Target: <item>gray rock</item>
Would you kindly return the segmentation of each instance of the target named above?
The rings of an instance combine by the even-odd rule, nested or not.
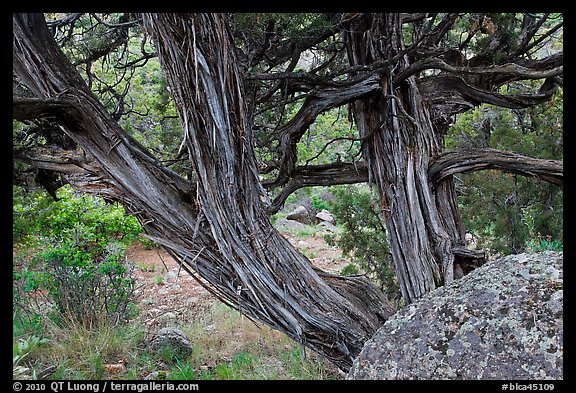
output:
[[[335,218],[333,216],[329,211],[325,210],[321,210],[320,212],[315,215],[315,217],[319,223],[324,222],[326,222],[334,225],[336,222]]]
[[[166,295],[168,293],[168,289],[165,287],[163,287],[159,289],[158,292],[159,295]]]
[[[290,213],[285,217],[287,218],[285,219],[299,222],[303,224],[311,224],[313,220],[313,218],[309,211],[303,206],[301,205],[296,208]]]
[[[289,229],[302,230],[308,227],[308,226],[297,221],[289,220],[282,218],[281,218],[276,221],[275,226]]]
[[[338,230],[338,229],[335,225],[331,223],[326,221],[323,221],[316,225],[318,227],[329,232],[337,232]]]
[[[190,355],[192,351],[192,346],[185,333],[178,329],[172,327],[168,327],[160,330],[152,336],[148,343],[148,347],[152,350],[159,352],[168,349],[172,350],[181,356],[186,357]]]
[[[171,312],[166,312],[162,314],[161,314],[157,317],[156,318],[157,321],[163,323],[169,322],[177,318],[176,314],[175,314]]]
[[[347,379],[492,379],[515,380],[538,379],[563,379],[563,254],[549,251],[544,253],[512,255],[488,263],[461,279],[428,294],[418,301],[402,309],[388,320],[365,345],[348,374]]]

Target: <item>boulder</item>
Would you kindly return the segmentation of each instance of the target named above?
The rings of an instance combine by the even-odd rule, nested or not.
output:
[[[285,217],[287,218],[285,219],[299,222],[303,224],[311,224],[313,220],[313,217],[305,206],[300,205],[296,208],[290,213]]]
[[[428,294],[418,301],[402,309],[390,318],[386,322],[366,344],[354,362],[348,374],[347,379],[497,379],[502,380],[563,379],[563,253],[547,251],[542,253],[512,255],[487,263],[466,276]]]
[[[276,227],[281,228],[291,229],[298,230],[302,230],[306,228],[308,226],[297,221],[288,220],[283,218],[279,218],[276,222],[275,225]]]
[[[192,346],[185,333],[178,329],[173,327],[168,327],[160,330],[152,336],[148,343],[148,347],[152,350],[159,352],[168,348],[184,358],[188,356],[192,353]]]
[[[325,210],[321,210],[320,212],[315,215],[315,217],[319,223],[322,222],[327,222],[334,225],[336,222],[335,218],[333,216],[329,211]]]
[[[338,232],[338,228],[333,224],[327,221],[323,221],[318,224],[317,223],[317,227],[327,231],[330,232]]]

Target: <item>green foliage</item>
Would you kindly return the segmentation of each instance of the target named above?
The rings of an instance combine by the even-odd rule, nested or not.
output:
[[[396,282],[394,269],[383,219],[377,198],[370,190],[362,186],[339,186],[333,188],[334,200],[331,212],[335,215],[337,221],[344,229],[340,235],[326,235],[326,239],[329,244],[339,246],[345,255],[352,257],[354,263],[361,267],[368,275],[375,279],[383,290],[388,294],[389,298],[396,298],[399,292],[399,288]]]
[[[331,210],[332,208],[332,204],[321,197],[320,195],[314,194],[311,198],[311,204],[313,208],[319,211],[324,210]]]
[[[454,178],[459,192],[458,200],[461,214],[465,228],[477,237],[477,246],[486,249],[493,255],[498,255],[531,251],[547,247],[557,249],[562,247],[563,235],[563,193],[561,188],[530,178],[496,171],[484,171],[459,175]],[[563,160],[563,111],[562,90],[551,101],[525,110],[508,110],[485,105],[459,116],[446,141],[448,148],[453,149],[472,147],[488,147],[546,159]],[[522,86],[509,87],[511,93],[522,93]]]
[[[106,203],[103,199],[87,195],[77,196],[70,186],[65,186],[58,190],[57,195],[60,200],[55,201],[45,193],[41,192],[25,193],[19,187],[13,187],[13,236],[16,243],[40,236],[42,242],[50,244],[51,240],[74,239],[79,242],[86,242],[101,249],[106,245],[108,239],[114,239],[127,243],[132,241],[141,233],[141,228],[136,218],[126,215],[123,207],[117,203],[111,204]]]
[[[122,259],[125,249],[113,243],[101,254],[83,250],[69,241],[65,241],[49,248],[39,254],[39,262],[34,268],[26,267],[14,273],[15,303],[16,315],[34,317],[45,312],[42,307],[42,303],[54,312],[54,317],[63,322],[72,320],[90,327],[105,322],[117,323],[129,319],[133,312],[133,303],[135,299],[135,281]]]
[[[360,153],[360,141],[351,140],[357,135],[355,125],[351,124],[341,108],[331,110],[319,115],[298,143],[297,147],[298,151],[299,164],[305,164],[310,160],[310,164],[324,164],[339,161],[353,161],[357,160]],[[349,138],[347,139],[336,139],[338,138]]]
[[[350,263],[342,268],[340,272],[341,275],[346,276],[350,276],[359,274],[359,271],[358,266],[353,263]]]
[[[532,205],[522,209],[522,220],[528,232],[528,239],[525,246],[527,252],[540,252],[548,250],[555,251],[563,251],[563,244],[558,240],[552,240],[552,235],[547,235],[544,239],[539,231],[537,231],[538,226],[538,222],[537,220],[539,211],[538,206]]]
[[[247,32],[257,37],[264,34],[268,23],[274,23],[276,34],[296,40],[305,40],[310,37],[325,31],[332,26],[327,14],[311,13],[238,13],[233,15],[234,19],[233,24],[235,29]]]
[[[198,375],[196,371],[193,367],[189,362],[184,362],[178,359],[175,365],[172,370],[168,374],[168,379],[173,380],[198,380]]]
[[[16,194],[14,206],[14,224],[15,240],[25,241],[37,251],[30,259],[17,260],[13,272],[13,289],[15,314],[17,318],[28,320],[29,325],[44,317],[51,317],[61,322],[74,321],[89,326],[105,322],[117,323],[128,319],[134,313],[135,281],[125,260],[125,248],[140,232],[140,226],[134,217],[126,216],[121,206],[107,204],[98,198],[87,196],[79,197],[67,186],[57,192],[60,200],[56,202],[39,193],[30,195]]]
[[[23,361],[27,361],[30,360],[30,355],[49,344],[49,340],[46,338],[40,338],[34,335],[31,335],[25,338],[20,338],[17,342],[13,344],[13,379],[36,379],[36,371],[22,365]]]

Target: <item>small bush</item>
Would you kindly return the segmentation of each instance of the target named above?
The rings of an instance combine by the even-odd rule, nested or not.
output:
[[[526,244],[526,252],[531,253],[541,252],[546,251],[563,251],[563,244],[558,240],[553,240],[549,237],[545,239],[540,238],[542,237],[536,237],[538,238],[529,240]]]
[[[75,238],[89,236],[94,243],[103,245],[110,239],[120,240],[127,243],[136,239],[141,232],[141,227],[136,218],[125,214],[124,208],[117,203],[111,204],[100,198],[88,195],[77,195],[71,187],[65,186],[57,190],[57,195],[60,200],[55,201],[44,192],[39,192],[24,193],[19,187],[13,187],[13,234],[14,242],[21,242],[40,235],[40,242],[50,244],[54,239]]]
[[[356,186],[333,187],[334,200],[332,204],[332,211],[338,223],[343,226],[343,230],[339,235],[331,234],[324,236],[330,245],[336,245],[370,276],[377,281],[380,286],[391,299],[399,297],[399,288],[396,282],[393,262],[390,254],[386,230],[377,198],[368,188]]]
[[[133,304],[135,300],[135,280],[122,258],[125,248],[116,244],[109,244],[102,253],[93,253],[69,242],[63,242],[39,254],[42,262],[39,270],[25,268],[14,274],[15,302],[16,314],[33,318],[39,314],[44,314],[46,310],[52,311],[52,316],[62,321],[72,320],[88,327],[104,322],[120,323],[129,319],[133,311]]]
[[[350,263],[342,268],[340,272],[340,274],[344,276],[349,276],[356,275],[360,272],[356,264]]]
[[[132,315],[135,298],[135,280],[132,276],[131,268],[125,260],[125,248],[140,233],[140,226],[134,217],[127,216],[119,205],[106,204],[102,199],[88,196],[76,196],[69,186],[58,190],[59,201],[54,201],[41,194],[20,195],[14,206],[15,216],[20,213],[14,223],[15,241],[33,240],[34,256],[16,262],[13,274],[14,313],[16,319],[28,319],[28,324],[48,316],[62,322],[69,320],[90,326],[104,322],[116,323],[127,320]],[[31,219],[29,215],[39,215],[41,219]]]

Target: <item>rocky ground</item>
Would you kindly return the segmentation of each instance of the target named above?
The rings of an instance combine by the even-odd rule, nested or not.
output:
[[[180,269],[178,263],[164,250],[155,248],[151,249],[147,248],[141,243],[136,243],[127,250],[127,258],[135,267],[134,272],[140,289],[139,304],[140,314],[138,318],[151,329],[168,325],[173,321],[184,323],[192,320],[194,315],[211,304],[215,297],[196,280],[185,271]],[[290,232],[282,232],[292,244],[310,257],[312,263],[317,267],[328,272],[337,272],[350,262],[343,257],[340,249],[328,245],[320,233],[308,236],[297,236]]]

